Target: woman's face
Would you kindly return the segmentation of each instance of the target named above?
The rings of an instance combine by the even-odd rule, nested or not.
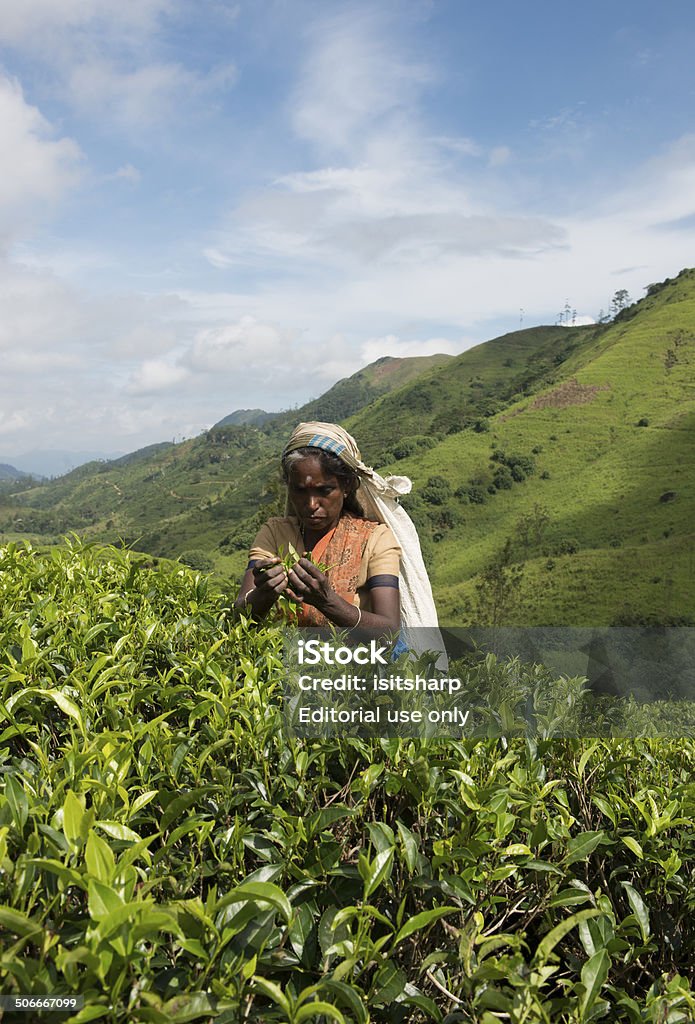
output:
[[[289,470],[288,490],[290,501],[294,508],[303,530],[318,535],[322,535],[334,527],[340,518],[347,492],[336,476],[329,473],[325,473],[318,458],[313,456],[309,456],[293,464]]]

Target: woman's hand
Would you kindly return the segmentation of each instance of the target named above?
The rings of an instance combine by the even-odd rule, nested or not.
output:
[[[289,586],[287,595],[314,606],[320,610],[326,607],[335,595],[327,576],[319,570],[317,566],[307,558],[303,557],[295,564],[288,577]]]
[[[256,591],[275,600],[288,588],[288,577],[280,558],[260,560],[255,564],[252,571],[254,586]]]

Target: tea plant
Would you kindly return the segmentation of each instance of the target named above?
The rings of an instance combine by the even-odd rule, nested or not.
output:
[[[286,553],[281,545],[280,550],[280,562],[287,577],[303,556],[314,563],[321,573],[327,573],[331,566],[322,562],[317,562],[313,559],[312,552],[306,552],[302,557],[291,543],[288,543]],[[275,604],[278,613],[277,617],[287,623],[296,623],[299,609],[303,602],[283,592],[278,598]]]
[[[339,1022],[504,1022],[691,1021],[695,1011],[689,976],[695,955],[693,853],[695,743],[691,740],[553,739],[550,727],[533,737],[430,739],[338,737],[302,741],[285,732],[282,711],[284,674],[281,629],[236,619],[225,596],[211,593],[206,577],[179,565],[148,567],[127,552],[69,544],[45,554],[17,544],[0,550],[0,992],[81,994],[85,1004],[71,1022]],[[491,660],[473,682],[484,723],[484,687],[520,695],[520,666]]]

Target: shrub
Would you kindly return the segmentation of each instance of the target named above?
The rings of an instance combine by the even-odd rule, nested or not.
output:
[[[458,488],[454,493],[461,501],[472,504],[483,504],[486,500],[484,490],[479,486],[470,483]]]
[[[441,476],[432,476],[428,480],[421,492],[423,500],[432,505],[444,505],[452,493],[452,489],[448,480]]]
[[[181,563],[197,571],[204,572],[211,572],[214,567],[214,561],[207,552],[201,549],[193,549],[185,552],[181,554],[180,559]]]
[[[401,460],[409,457],[416,453],[418,447],[416,442],[408,439],[402,441],[393,448],[393,455],[396,460]]]
[[[496,490],[511,489],[514,481],[510,469],[506,466],[500,466],[495,472],[493,479],[493,485]]]

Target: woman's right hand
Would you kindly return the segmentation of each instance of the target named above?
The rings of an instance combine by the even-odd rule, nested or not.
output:
[[[288,578],[284,567],[279,559],[265,559],[257,562],[253,568],[253,577],[255,590],[270,596],[275,600],[288,588]]]

